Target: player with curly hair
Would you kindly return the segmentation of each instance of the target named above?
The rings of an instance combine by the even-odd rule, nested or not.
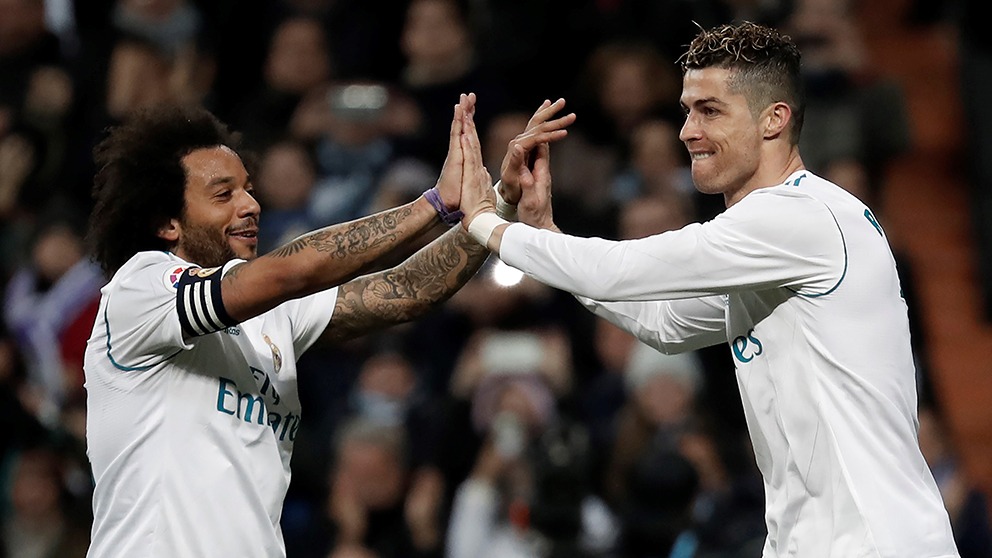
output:
[[[457,223],[462,177],[462,118],[474,111],[474,95],[467,95],[455,108],[447,159],[436,187],[411,203],[361,219],[311,232],[263,256],[256,255],[260,209],[234,138],[214,116],[202,109],[165,109],[143,114],[112,130],[96,151],[95,207],[91,217],[90,239],[96,258],[111,277],[102,294],[99,311],[85,354],[87,401],[87,450],[96,483],[93,499],[94,519],[89,557],[153,557],[286,556],[279,519],[290,478],[290,458],[302,417],[297,389],[296,358],[319,338],[348,339],[417,318],[448,298],[478,271],[489,253],[457,226],[391,269],[364,275],[379,259],[429,231],[441,221]],[[560,121],[547,122],[548,112],[532,129],[534,141],[551,141],[565,134]]]
[[[701,192],[723,194],[727,210],[711,221],[643,239],[617,242],[561,235],[552,218],[547,145],[538,146],[532,172],[504,171],[502,192],[506,201],[517,202],[521,224],[507,224],[493,213],[494,201],[482,178],[464,181],[461,202],[469,232],[509,264],[550,285],[572,292],[589,308],[662,352],[676,353],[725,342],[730,345],[757,464],[764,478],[767,533],[763,557],[798,556],[805,558],[933,558],[958,556],[942,499],[917,443],[917,393],[906,306],[886,235],[870,209],[849,193],[805,169],[798,148],[804,105],[800,81],[800,53],[790,39],[767,27],[745,23],[701,31],[682,58],[685,122],[679,135],[690,153],[694,184]],[[478,175],[480,156],[467,146],[465,176]],[[512,147],[515,158],[527,158],[531,152],[523,145]]]

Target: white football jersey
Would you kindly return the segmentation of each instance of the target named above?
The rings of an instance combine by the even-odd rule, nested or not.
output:
[[[618,242],[578,238],[515,224],[504,231],[499,257],[540,281],[576,294],[589,308],[663,352],[678,352],[729,342],[755,456],[765,484],[767,537],[764,557],[797,556],[804,558],[929,558],[957,556],[947,513],[918,443],[917,394],[906,307],[889,244],[873,213],[853,195],[807,171],[798,171],[782,185],[758,189],[709,222],[638,240]]]
[[[214,557],[224,556],[275,557],[286,555],[280,525],[283,501],[290,481],[290,459],[301,416],[295,362],[328,325],[335,304],[336,288],[291,301],[245,322],[225,328],[207,306],[185,305],[177,287],[182,279],[217,279],[240,260],[231,261],[221,269],[201,269],[167,252],[141,252],[130,259],[103,289],[99,313],[86,349],[84,368],[87,394],[87,450],[96,483],[93,500],[94,518],[89,558]],[[195,313],[203,323],[216,323],[205,331],[221,330],[183,339],[182,327],[202,332],[196,321],[180,322]],[[211,300],[208,288],[198,300]]]

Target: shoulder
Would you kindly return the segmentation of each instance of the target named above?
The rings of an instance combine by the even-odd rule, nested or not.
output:
[[[114,274],[107,288],[112,292],[129,291],[136,291],[174,292],[184,272],[194,266],[170,253],[158,251],[149,251],[136,253]]]
[[[787,185],[761,188],[750,193],[718,217],[739,223],[759,223],[763,226],[774,229],[798,227],[807,228],[818,224],[831,225],[833,221],[829,207],[816,196]]]
[[[742,236],[752,237],[770,245],[792,246],[799,252],[833,250],[839,247],[840,230],[838,222],[827,202],[812,192],[794,186],[790,184],[761,188],[750,193],[720,216],[727,228]]]

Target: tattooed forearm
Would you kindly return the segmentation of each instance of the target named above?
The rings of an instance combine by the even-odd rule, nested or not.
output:
[[[350,281],[339,288],[335,310],[326,334],[330,338],[338,340],[350,339],[380,329],[415,319],[450,297],[474,275],[486,260],[489,250],[474,241],[460,227],[456,227],[394,268]]]
[[[307,247],[311,247],[319,252],[327,253],[333,258],[341,259],[359,254],[375,255],[377,248],[394,245],[397,240],[400,224],[414,212],[410,206],[405,206],[352,222],[329,227],[312,232],[298,238],[269,253],[271,257],[282,258],[291,256],[302,251]]]

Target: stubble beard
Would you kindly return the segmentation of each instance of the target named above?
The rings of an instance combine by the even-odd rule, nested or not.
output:
[[[219,267],[231,260],[239,257],[232,248],[222,232],[212,229],[195,225],[187,222],[181,224],[183,233],[177,247],[182,250],[189,261],[203,267]]]

